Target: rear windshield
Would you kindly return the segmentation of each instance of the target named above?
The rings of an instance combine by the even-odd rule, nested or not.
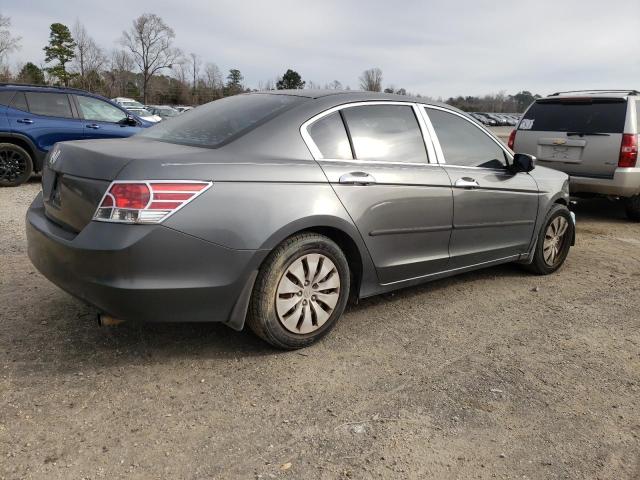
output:
[[[592,133],[622,133],[624,129],[627,102],[622,100],[579,99],[581,100],[568,100],[538,101],[531,106],[524,116],[519,126],[519,130]]]
[[[218,147],[235,139],[306,99],[302,97],[284,95],[254,94],[252,95],[240,95],[224,98],[199,107],[184,115],[173,117],[141,132],[139,136],[172,143],[213,148]]]

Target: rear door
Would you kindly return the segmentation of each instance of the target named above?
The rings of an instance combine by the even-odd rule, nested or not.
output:
[[[74,116],[69,96],[65,93],[26,91],[28,92],[19,91],[14,94],[10,108],[6,111],[11,130],[28,136],[40,151],[48,151],[52,145],[58,142],[79,139],[83,138],[81,126],[78,119]]]
[[[451,187],[447,174],[435,161],[435,155],[430,141],[425,143],[424,122],[415,105],[401,102],[366,102],[346,105],[329,111],[304,124],[301,131],[314,155],[360,232],[375,264],[380,282],[390,284],[421,277],[446,270],[449,258],[448,249],[453,208]]]
[[[453,186],[453,201],[454,205],[453,226],[450,245],[450,269],[461,268],[493,261],[514,258],[528,251],[533,235],[538,208],[538,187],[534,179],[527,173],[512,174],[507,169],[507,153],[505,148],[481,127],[463,115],[438,107],[430,106],[425,109],[433,129],[436,150]]]
[[[127,124],[128,113],[122,109],[102,100],[92,97],[81,95],[74,95],[76,101],[79,114],[83,121],[84,138],[109,138],[128,137],[138,132],[141,127]]]
[[[554,97],[536,101],[527,111],[518,125],[514,147],[515,151],[535,155],[541,165],[563,171],[571,175],[601,178],[612,178],[617,166],[627,113],[627,101],[623,98],[601,98],[579,97],[572,98]]]

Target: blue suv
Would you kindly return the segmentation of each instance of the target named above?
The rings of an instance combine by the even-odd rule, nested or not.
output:
[[[17,186],[28,180],[32,172],[40,171],[47,152],[57,142],[70,140],[127,137],[154,124],[128,112],[121,107],[105,98],[77,89],[62,87],[38,86],[14,84],[0,84],[0,186]]]

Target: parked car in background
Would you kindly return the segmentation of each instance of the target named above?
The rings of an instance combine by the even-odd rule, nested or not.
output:
[[[558,92],[546,98],[536,100],[525,112],[516,129],[510,134],[509,145],[514,151],[536,155],[540,164],[568,173],[570,177],[571,193],[575,195],[603,195],[622,198],[625,202],[627,215],[631,220],[640,221],[640,166],[638,162],[638,151],[640,127],[640,92],[635,90],[591,90],[584,91]]]
[[[144,108],[129,107],[125,110],[136,115],[143,119],[153,123],[161,122],[162,118],[161,117],[153,114]]]
[[[25,182],[33,172],[41,171],[45,155],[55,143],[71,140],[101,138],[127,137],[152,124],[104,98],[82,90],[62,87],[49,87],[15,84],[0,84],[0,186],[15,186]]]
[[[179,113],[183,113],[193,109],[195,107],[189,106],[176,106],[173,108],[179,112]]]
[[[497,126],[497,122],[494,119],[490,118],[484,114],[477,112],[470,112],[469,115],[470,115],[474,118],[479,121],[484,125],[491,126]]]
[[[151,321],[219,321],[239,330],[247,323],[257,335],[279,348],[301,348],[326,335],[340,317],[350,297],[361,298],[492,265],[518,261],[537,274],[551,274],[564,263],[574,239],[574,222],[569,206],[568,177],[563,173],[535,166],[535,160],[527,154],[513,155],[494,135],[458,109],[417,98],[368,92],[285,90],[277,92],[242,94],[211,102],[168,122],[162,122],[127,140],[59,143],[44,171],[42,189],[27,213],[28,254],[36,267],[55,284],[99,308],[103,319]]]
[[[493,114],[498,117],[504,122],[505,126],[515,126],[517,123],[517,121],[509,115],[508,114],[500,113]]]
[[[145,108],[151,113],[160,117],[163,119],[174,117],[179,115],[181,113],[169,106],[147,105]]]
[[[499,114],[495,113],[487,113],[483,112],[482,114],[494,120],[495,121],[497,126],[509,126],[509,123],[506,118],[503,117]]]
[[[134,99],[123,97],[117,97],[112,99],[113,102],[125,108],[144,108],[144,105]]]

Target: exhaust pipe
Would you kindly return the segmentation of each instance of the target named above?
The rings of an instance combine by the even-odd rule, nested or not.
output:
[[[106,314],[100,313],[97,316],[97,320],[98,326],[103,327],[107,327],[116,326],[124,322],[124,320],[118,319]]]

